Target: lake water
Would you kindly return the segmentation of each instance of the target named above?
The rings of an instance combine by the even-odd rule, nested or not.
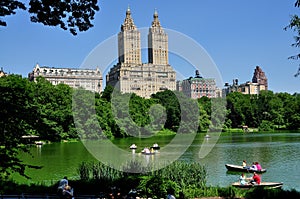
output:
[[[262,180],[267,181],[284,182],[284,189],[295,189],[300,192],[300,131],[293,133],[253,133],[249,134],[237,133],[221,135],[215,145],[213,137],[208,139],[204,138],[204,134],[198,134],[195,136],[173,136],[153,137],[145,139],[131,138],[121,139],[117,139],[112,142],[106,141],[85,145],[80,142],[46,144],[40,147],[32,146],[31,150],[32,156],[25,154],[21,154],[22,159],[26,162],[31,164],[43,166],[41,170],[28,170],[27,174],[33,178],[28,182],[37,182],[46,184],[56,182],[64,176],[75,179],[78,178],[77,169],[79,164],[84,161],[91,161],[96,160],[94,156],[98,159],[105,160],[113,160],[113,164],[119,164],[122,158],[129,159],[139,159],[143,161],[147,164],[150,162],[171,161],[177,159],[185,161],[197,161],[204,165],[207,169],[208,174],[207,179],[207,185],[218,186],[228,186],[233,182],[238,180],[240,174],[228,172],[224,165],[228,163],[241,165],[244,158],[249,163],[257,160],[263,167],[267,169],[266,173],[262,174]],[[158,143],[161,147],[160,153],[152,156],[146,156],[138,154],[143,147],[152,145],[154,143]],[[209,153],[204,157],[199,154],[201,149],[204,145],[209,146]],[[129,146],[134,142],[138,147],[135,154],[130,151]],[[27,182],[29,181],[17,175],[12,176],[17,182]],[[253,174],[246,174],[248,178]]]

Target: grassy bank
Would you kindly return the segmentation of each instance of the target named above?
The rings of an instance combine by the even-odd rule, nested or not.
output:
[[[120,196],[125,199],[131,190],[137,190],[136,195],[142,198],[166,198],[167,190],[173,189],[177,198],[180,192],[184,193],[185,198],[200,198],[211,197],[234,198],[246,198],[250,199],[259,198],[269,199],[286,198],[300,198],[300,193],[295,190],[269,189],[255,188],[248,190],[244,190],[233,187],[212,187],[206,186],[206,179],[207,175],[205,167],[197,163],[190,163],[177,161],[158,170],[152,170],[143,166],[137,162],[130,162],[123,166],[123,170],[116,170],[100,162],[83,162],[78,168],[78,174],[81,178],[77,180],[69,180],[69,184],[74,188],[75,199],[77,195],[92,195],[100,197],[111,198],[111,195]],[[41,184],[20,184],[10,181],[0,181],[0,194],[16,194],[51,195],[55,195],[57,192],[58,182],[49,185]]]

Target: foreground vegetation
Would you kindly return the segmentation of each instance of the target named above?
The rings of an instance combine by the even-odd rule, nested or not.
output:
[[[262,198],[266,199],[270,198],[274,199],[281,198],[300,198],[300,193],[295,190],[269,189],[258,188],[247,190],[231,187],[210,187],[206,186],[206,168],[197,163],[189,163],[176,161],[159,170],[154,170],[144,173],[147,169],[137,162],[130,162],[123,166],[122,170],[116,170],[99,162],[83,162],[78,168],[78,173],[81,179],[75,180],[69,180],[69,184],[73,187],[76,195],[91,195],[100,197],[111,198],[113,194],[117,198],[133,196],[138,196],[144,198],[166,198],[167,190],[174,189],[176,198],[181,191],[186,198],[216,197],[233,198],[246,198],[250,199],[255,198],[257,199]],[[51,195],[55,195],[57,191],[58,182],[52,184],[47,186],[42,184],[31,184],[23,185],[17,184],[11,181],[0,181],[0,194],[14,194]],[[137,193],[129,192],[135,189]]]

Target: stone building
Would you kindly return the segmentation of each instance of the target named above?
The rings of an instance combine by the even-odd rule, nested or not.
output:
[[[216,82],[214,78],[203,78],[200,74],[198,70],[196,70],[196,74],[195,77],[191,77],[187,79],[181,81],[177,81],[176,86],[177,91],[181,91],[187,96],[193,99],[201,98],[201,97],[205,96],[210,98],[214,98],[217,97],[217,91]],[[220,97],[219,94],[218,97]]]
[[[268,90],[268,80],[265,74],[259,66],[255,66],[257,67],[255,68],[252,80],[252,83],[256,83],[261,87],[265,89],[263,90]]]
[[[248,81],[245,83],[240,84],[238,83],[238,79],[234,79],[233,82],[232,86],[228,83],[225,84],[225,88],[223,89],[223,93],[226,95],[231,92],[240,92],[244,94],[258,94],[263,90],[268,90],[268,80],[265,74],[259,66],[256,66],[253,76],[252,81]]]
[[[7,72],[6,74],[1,66],[0,73],[0,77],[8,75],[7,74]]]
[[[94,69],[89,69],[67,68],[57,68],[44,66],[42,67],[38,65],[37,63],[33,70],[28,76],[31,81],[35,81],[38,76],[42,76],[47,80],[54,85],[60,84],[60,83],[68,85],[73,88],[84,88],[84,89],[98,93],[100,93],[102,89],[102,75],[98,68]]]
[[[141,48],[141,37],[140,32],[135,25],[131,15],[129,7],[126,12],[126,16],[124,22],[121,26],[121,30],[118,34],[118,63],[111,68],[106,77],[106,85],[111,85],[118,88],[123,93],[134,93],[142,97],[149,98],[153,94],[160,91],[169,90],[176,90],[176,73],[168,62],[168,37],[161,26],[158,18],[158,14],[155,10],[151,27],[149,28],[148,37],[148,63],[142,63]]]

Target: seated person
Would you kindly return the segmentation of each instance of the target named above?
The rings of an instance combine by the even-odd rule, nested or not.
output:
[[[262,167],[261,166],[258,162],[254,163],[256,164],[256,167],[258,171],[261,171]]]
[[[261,183],[261,179],[259,175],[255,172],[254,171],[252,179],[250,181],[251,184],[255,185],[259,185]]]
[[[73,189],[68,185],[67,184],[64,188],[63,193],[63,198],[66,199],[72,199],[73,197]]]
[[[245,185],[248,184],[246,180],[246,178],[244,174],[245,173],[242,173],[239,179],[239,181],[241,185]]]
[[[257,167],[255,163],[253,161],[251,168],[250,166],[250,170],[255,170],[256,172],[257,168]]]
[[[250,169],[249,165],[248,167],[246,161],[247,160],[243,160],[242,166],[244,167],[242,168]]]
[[[68,180],[66,176],[64,178],[59,181],[58,188],[58,195],[61,196],[62,196],[65,186],[69,185],[68,184]]]

